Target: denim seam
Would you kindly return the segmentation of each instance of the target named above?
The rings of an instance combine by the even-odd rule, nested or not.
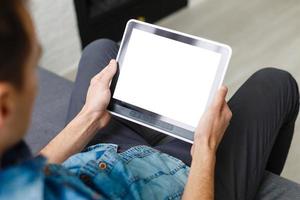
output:
[[[171,200],[176,199],[179,197],[181,197],[184,191],[185,190],[181,189],[179,191],[173,194],[168,196],[169,197],[164,198],[167,200]]]
[[[178,166],[174,169],[167,173],[162,171],[158,171],[158,172],[152,175],[147,178],[145,178],[142,180],[146,183],[148,183],[154,179],[159,177],[163,175],[167,175],[168,176],[173,175],[180,171],[181,170],[186,169],[186,165],[180,165]]]
[[[81,152],[88,152],[99,148],[103,148],[101,149],[104,150],[113,149],[117,151],[118,145],[109,143],[100,143],[102,144],[98,144],[91,146],[87,147],[84,151]]]
[[[119,154],[125,163],[127,164],[131,161],[136,158],[141,158],[146,157],[155,153],[159,153],[159,151],[151,148],[147,146],[143,145],[139,145],[141,146],[136,146],[131,148],[126,151]]]

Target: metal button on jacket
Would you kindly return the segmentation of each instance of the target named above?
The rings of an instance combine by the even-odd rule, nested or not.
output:
[[[99,166],[99,168],[103,170],[107,168],[107,166],[105,162],[100,162],[98,166]]]

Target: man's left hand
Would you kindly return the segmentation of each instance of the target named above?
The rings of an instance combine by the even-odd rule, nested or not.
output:
[[[111,96],[110,87],[110,83],[115,74],[117,70],[117,63],[115,60],[111,60],[109,64],[99,73],[92,78],[90,84],[89,88],[87,93],[86,102],[81,112],[85,114],[91,115],[97,118],[99,122],[99,124],[98,129],[102,128],[107,125],[110,119],[110,115],[107,111],[107,107],[110,101]]]

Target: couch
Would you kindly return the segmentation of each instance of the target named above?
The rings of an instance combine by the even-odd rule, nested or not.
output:
[[[36,153],[56,135],[64,127],[67,113],[69,100],[72,90],[73,83],[54,74],[44,69],[40,68],[38,72],[39,80],[39,93],[34,107],[31,125],[27,135],[25,139],[30,148],[33,153]],[[266,171],[264,177],[257,195],[257,199],[262,200],[279,200],[300,199],[300,185],[296,183]]]

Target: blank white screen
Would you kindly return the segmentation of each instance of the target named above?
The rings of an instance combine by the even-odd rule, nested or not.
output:
[[[118,80],[114,93],[113,98],[120,100],[177,121],[181,122],[193,127],[196,127],[200,118],[204,111],[221,57],[221,54],[201,48],[156,35],[143,31],[137,29],[133,29],[126,53],[120,70],[120,74]]]

